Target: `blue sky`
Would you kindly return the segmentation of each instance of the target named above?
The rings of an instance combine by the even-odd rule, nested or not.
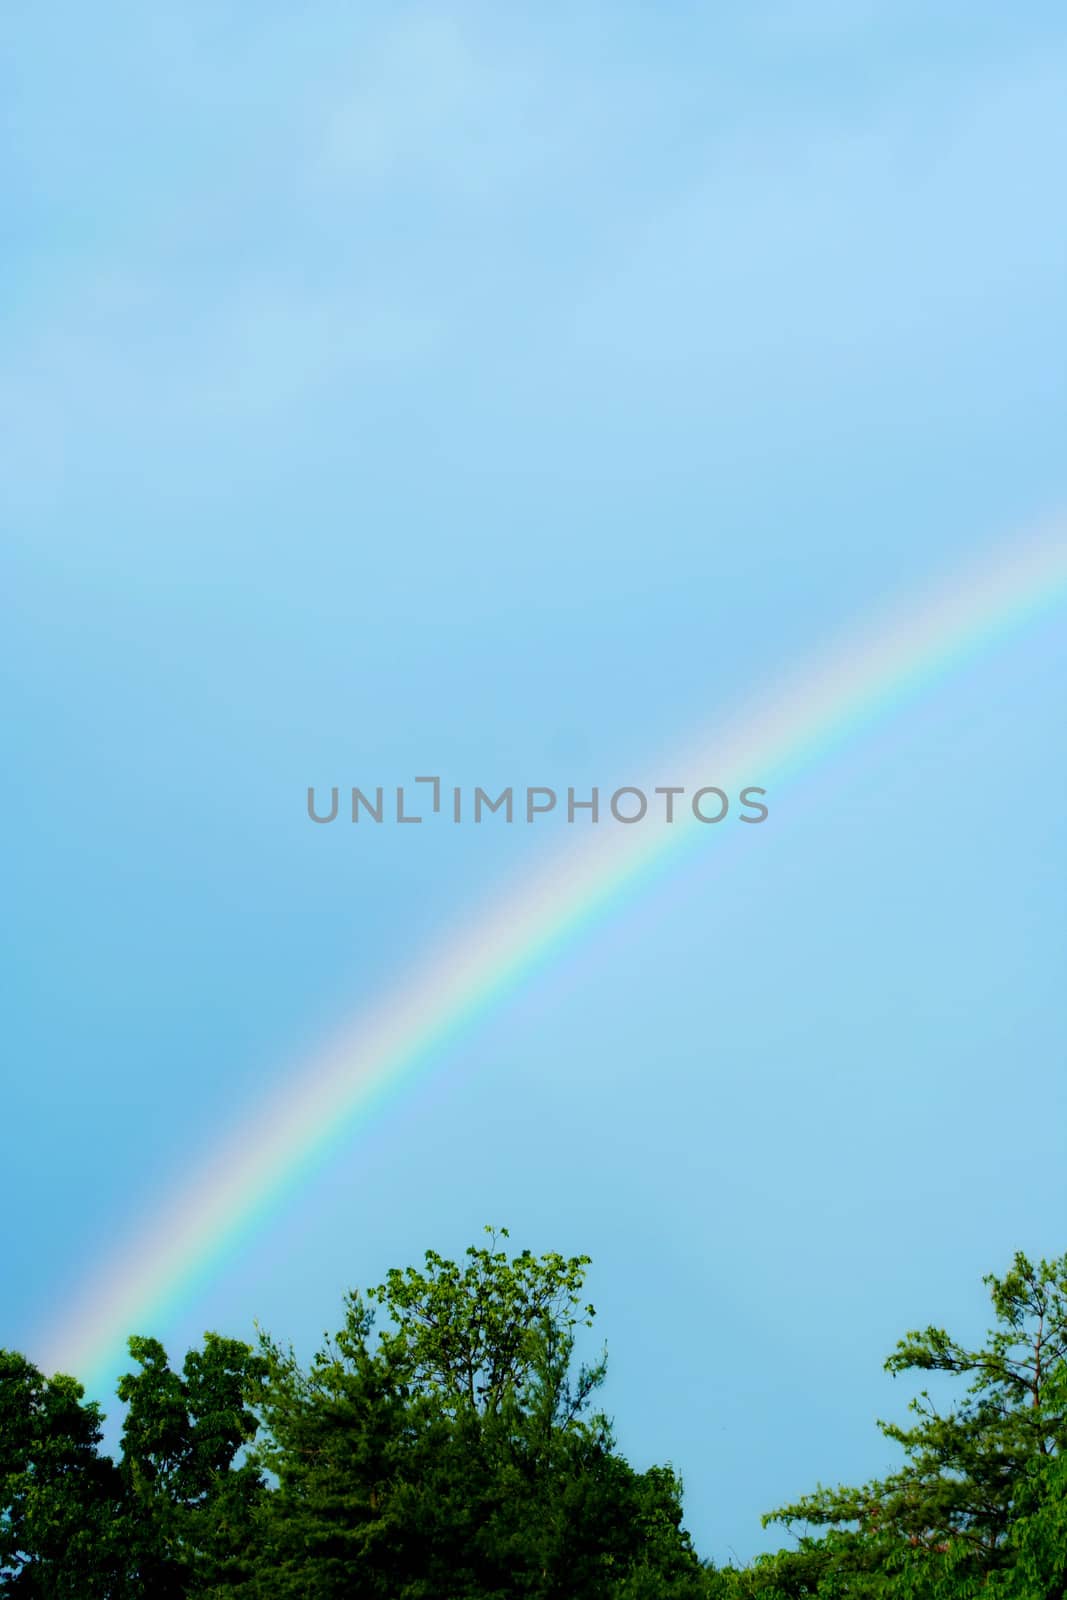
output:
[[[314,1045],[551,845],[548,831],[312,829],[303,814],[306,784],[389,783],[429,770],[463,784],[628,782],[680,739],[715,726],[756,686],[784,681],[827,639],[1063,502],[1067,223],[1060,197],[1067,121],[1067,30],[1060,7],[849,3],[716,7],[330,6],[37,7],[14,3],[0,26],[7,124],[0,268],[2,481],[8,941],[5,1049],[5,1343],[28,1347],[119,1237]],[[607,1400],[634,1461],[674,1460],[701,1550],[720,1559],[765,1547],[758,1513],[814,1485],[887,1467],[872,1418],[905,1402],[879,1368],[898,1333],[928,1319],[985,1327],[980,1277],[1012,1253],[1064,1251],[1062,612],[1001,644],[775,796],[772,819],[726,858],[687,864],[441,1056],[428,1081],[358,1136],[160,1333],[176,1349],[210,1325],[240,1334],[254,1317],[306,1346],[338,1316],[341,1291],[435,1248],[458,1251],[491,1219],[534,1248],[586,1249],[612,1364]]]

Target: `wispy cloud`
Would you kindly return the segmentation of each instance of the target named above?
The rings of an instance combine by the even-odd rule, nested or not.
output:
[[[650,215],[636,217],[619,257],[575,317],[580,340],[654,361],[837,349],[868,363],[879,350],[891,357],[902,334],[950,341],[964,324],[973,336],[1005,316],[1018,316],[1021,296],[1061,296],[1067,260],[1067,222],[1051,200],[1057,181],[1057,129],[1062,133],[1067,59],[1035,60],[975,70],[948,83],[912,73],[893,95],[848,108],[832,107],[720,133],[705,144],[700,171],[666,195]]]
[[[365,392],[383,377],[425,385],[493,355],[502,329],[516,358],[536,368],[547,343],[592,381],[604,353],[651,362],[781,362],[833,352],[857,365],[893,354],[904,334],[938,341],[1016,313],[1020,294],[1052,295],[1066,256],[1056,165],[1067,63],[1055,54],[967,62],[952,75],[926,73],[911,60],[879,62],[877,85],[832,93],[797,70],[779,92],[791,9],[769,5],[702,37],[693,52],[646,58],[635,19],[620,15],[613,33],[584,12],[562,22],[427,2],[365,15],[300,20],[276,16],[254,35],[199,12],[148,25],[111,60],[96,61],[96,101],[129,84],[145,157],[139,162],[121,114],[95,110],[87,125],[99,159],[78,157],[82,99],[53,126],[40,105],[19,110],[27,173],[48,202],[33,218],[0,393],[0,417],[25,485],[80,455],[227,433],[310,406],[333,385]],[[850,48],[853,10],[828,0],[804,9],[806,34]],[[78,221],[60,234],[49,218],[66,204]]]

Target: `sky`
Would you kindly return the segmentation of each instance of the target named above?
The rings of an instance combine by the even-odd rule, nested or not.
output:
[[[38,1353],[123,1240],[318,1048],[553,851],[560,827],[313,827],[306,787],[397,785],[425,772],[463,786],[667,783],[662,753],[725,724],[752,693],[787,687],[825,644],[1066,506],[1067,215],[1059,202],[1067,124],[1067,27],[1061,7],[823,1],[739,7],[400,5],[31,5],[12,0],[1,23],[0,267],[0,666],[5,707],[2,1343]],[[934,1321],[976,1338],[988,1322],[981,1274],[1067,1249],[1063,973],[1065,617],[1061,606],[999,640],[770,794],[769,820],[719,852],[697,852],[523,983],[351,1137],[156,1327],[176,1357],[207,1328],[249,1337],[254,1319],[307,1352],[340,1317],[342,1292],[435,1249],[458,1254],[491,1221],[534,1250],[586,1251],[621,1447],[637,1465],[673,1461],[699,1550],[723,1562],[780,1543],[758,1517],[817,1484],[874,1476],[895,1460],[873,1425],[910,1396],[880,1365],[904,1330]]]

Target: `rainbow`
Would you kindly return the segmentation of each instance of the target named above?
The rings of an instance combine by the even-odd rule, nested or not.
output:
[[[568,829],[566,845],[467,928],[454,929],[380,1002],[360,1013],[296,1071],[277,1095],[217,1148],[114,1259],[94,1269],[81,1299],[63,1298],[63,1316],[41,1342],[45,1369],[73,1371],[101,1398],[120,1367],[128,1332],[165,1324],[310,1173],[347,1147],[355,1130],[532,974],[684,854],[728,832],[696,823],[686,805],[669,826],[665,821]],[[1061,600],[1067,590],[1067,524],[1058,520],[1017,536],[895,613],[839,642],[661,769],[672,784],[765,785],[772,811],[782,784],[945,672]],[[734,839],[748,832],[729,824]]]

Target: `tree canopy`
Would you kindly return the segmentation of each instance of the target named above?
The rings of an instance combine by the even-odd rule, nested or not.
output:
[[[969,1348],[937,1326],[907,1333],[884,1363],[892,1375],[940,1373],[960,1381],[963,1392],[949,1408],[939,1408],[925,1387],[910,1401],[911,1424],[878,1423],[883,1435],[901,1446],[905,1461],[892,1476],[856,1487],[820,1488],[763,1519],[802,1531],[798,1549],[764,1559],[736,1581],[740,1592],[769,1596],[816,1595],[1011,1596],[1031,1600],[1063,1596],[1067,1582],[1067,1505],[1064,1501],[1064,1448],[1067,1443],[1067,1258],[1033,1264],[1019,1252],[1004,1277],[986,1276],[995,1321],[981,1347]]]
[[[719,1569],[698,1559],[682,1520],[682,1484],[670,1466],[634,1469],[617,1448],[611,1422],[597,1404],[606,1376],[606,1355],[577,1362],[575,1341],[596,1316],[583,1294],[589,1258],[508,1251],[506,1229],[454,1262],[428,1250],[421,1266],[391,1270],[383,1283],[346,1295],[341,1326],[307,1362],[267,1332],[251,1344],[209,1333],[176,1369],[154,1337],[130,1338],[131,1369],[117,1385],[125,1416],[115,1457],[102,1449],[102,1413],[72,1376],[44,1376],[22,1355],[0,1350],[0,1595],[20,1600],[182,1600],[186,1597],[337,1600],[595,1600],[790,1600],[800,1596],[917,1600],[1063,1600],[1067,1593],[1067,1258],[1033,1263],[1018,1253],[1004,1276],[986,1278],[995,1319],[984,1342],[972,1348],[935,1326],[905,1334],[885,1363],[892,1374],[958,1384],[955,1402],[938,1405],[924,1387],[912,1399],[908,1424],[879,1423],[904,1458],[896,1473],[856,1487],[819,1487],[763,1519],[789,1530],[791,1545],[748,1566]]]

